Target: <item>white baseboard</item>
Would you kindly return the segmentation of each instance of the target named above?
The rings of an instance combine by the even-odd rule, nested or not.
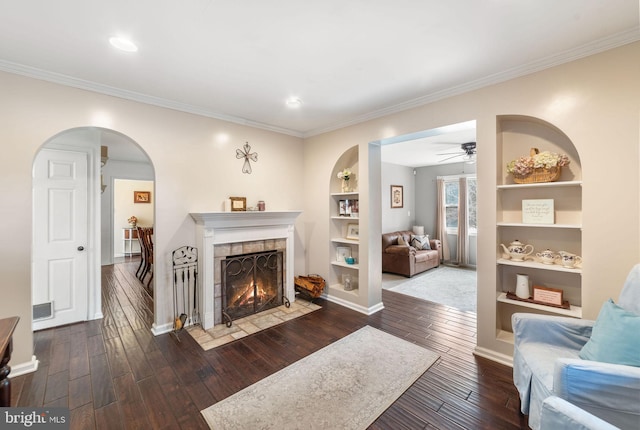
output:
[[[167,333],[173,331],[173,322],[171,322],[160,325],[153,324],[151,330],[151,331],[155,337],[156,336]]]
[[[476,347],[473,353],[478,356],[503,364],[510,367],[513,367],[513,359],[511,356],[494,351],[484,348],[480,347]]]
[[[367,315],[371,315],[385,308],[382,302],[378,303],[378,304],[368,308],[358,305],[343,299],[337,297],[324,294],[322,297],[328,301],[338,304],[345,307]]]
[[[11,367],[11,371],[8,377],[11,378],[30,373],[37,371],[39,363],[39,360],[37,360],[35,355],[33,355],[31,361],[9,366]]]

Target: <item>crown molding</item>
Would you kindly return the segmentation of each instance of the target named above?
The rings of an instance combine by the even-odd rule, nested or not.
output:
[[[7,61],[0,59],[0,70],[11,73],[49,82],[133,101],[155,106],[225,121],[256,128],[296,137],[304,137],[301,132],[285,128],[270,125],[242,118],[211,111],[198,106],[178,102],[97,83],[76,78],[65,75]]]
[[[302,137],[306,138],[354,125],[428,104],[440,100],[534,73],[582,58],[635,42],[640,41],[640,25],[627,31],[621,32],[611,36],[597,40],[585,45],[572,49],[529,63],[456,86],[452,87],[401,103],[364,114],[343,122],[305,132]]]
[[[498,73],[439,91],[398,104],[357,116],[351,119],[303,132],[253,121],[243,118],[211,111],[201,107],[169,100],[76,78],[65,75],[7,61],[0,59],[0,70],[11,73],[133,101],[183,112],[216,119],[300,138],[307,138],[421,106],[440,100],[537,72],[640,40],[640,25],[636,27],[548,57]]]

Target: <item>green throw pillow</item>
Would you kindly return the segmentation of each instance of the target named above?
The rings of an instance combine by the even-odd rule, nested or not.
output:
[[[640,331],[640,316],[622,308],[609,299],[602,307],[593,328],[590,339],[579,352],[579,357],[586,360],[596,361],[640,367],[640,344],[637,340],[637,335]]]

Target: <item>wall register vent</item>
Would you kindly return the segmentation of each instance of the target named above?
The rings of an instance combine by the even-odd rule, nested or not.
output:
[[[51,318],[53,317],[53,302],[52,301],[40,304],[33,305],[33,321]]]

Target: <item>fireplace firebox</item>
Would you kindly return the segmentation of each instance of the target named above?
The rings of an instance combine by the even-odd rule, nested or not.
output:
[[[241,255],[229,256],[221,261],[222,281],[222,313],[224,322],[227,327],[231,327],[232,321],[237,319],[285,304],[288,308],[291,304],[284,293],[283,282],[283,251],[268,251]]]

